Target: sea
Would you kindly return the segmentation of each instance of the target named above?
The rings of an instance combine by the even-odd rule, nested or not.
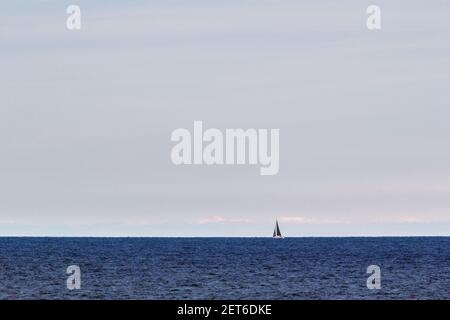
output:
[[[281,240],[266,238],[64,238],[0,237],[0,299],[268,299],[282,300],[287,299],[450,299],[450,237],[388,237],[288,238]],[[70,266],[76,266],[80,269],[74,273]],[[74,281],[78,281],[79,289],[73,287]]]

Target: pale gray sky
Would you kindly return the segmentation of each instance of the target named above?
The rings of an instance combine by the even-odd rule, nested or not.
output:
[[[319,235],[450,235],[450,3],[446,1],[283,1],[54,1],[16,1],[3,5],[0,14],[0,235],[30,235],[259,236],[270,235],[276,217],[287,236]],[[261,176],[255,166],[174,166],[170,159],[170,133],[177,128],[192,128],[194,120],[202,120],[205,127],[230,128],[280,128],[280,170],[277,176]],[[66,28],[66,7],[74,2],[82,9],[82,30],[69,32]],[[382,9],[382,31],[369,31],[366,27],[366,6],[377,3]]]

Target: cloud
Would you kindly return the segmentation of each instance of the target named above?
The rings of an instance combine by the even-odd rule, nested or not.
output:
[[[394,215],[391,217],[387,217],[367,220],[363,219],[364,220],[353,219],[352,221],[343,219],[316,218],[312,218],[300,216],[285,216],[278,218],[278,221],[286,224],[307,225],[355,225],[367,223],[380,224],[416,224],[439,223],[446,223],[450,222],[450,220],[445,218],[431,217],[426,218],[415,216],[401,216],[397,217]]]
[[[278,219],[280,222],[294,224],[325,224],[348,224],[351,222],[344,220],[332,219],[310,218],[299,216],[285,216]]]
[[[250,219],[242,218],[226,218],[222,216],[210,216],[212,217],[207,217],[198,219],[196,223],[197,224],[208,224],[227,223],[248,223],[252,221]]]
[[[450,222],[450,218],[442,218],[428,217],[426,218],[414,216],[402,216],[398,217],[386,218],[379,219],[374,222],[379,223],[388,223],[397,224],[401,223],[412,224],[416,224],[437,223],[446,223]]]

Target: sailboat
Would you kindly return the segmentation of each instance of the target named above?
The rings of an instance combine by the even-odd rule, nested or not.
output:
[[[276,223],[273,234],[273,239],[282,239],[284,238],[281,233],[278,223],[277,219],[276,222]]]

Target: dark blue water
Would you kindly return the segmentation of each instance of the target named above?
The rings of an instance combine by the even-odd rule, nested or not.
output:
[[[238,299],[450,299],[450,237],[430,238],[290,238],[283,240],[256,238],[0,238],[0,299]],[[71,290],[66,288],[66,268],[70,265],[78,265],[81,269],[81,290]],[[366,285],[368,265],[379,265],[381,269],[381,289],[369,290]]]

